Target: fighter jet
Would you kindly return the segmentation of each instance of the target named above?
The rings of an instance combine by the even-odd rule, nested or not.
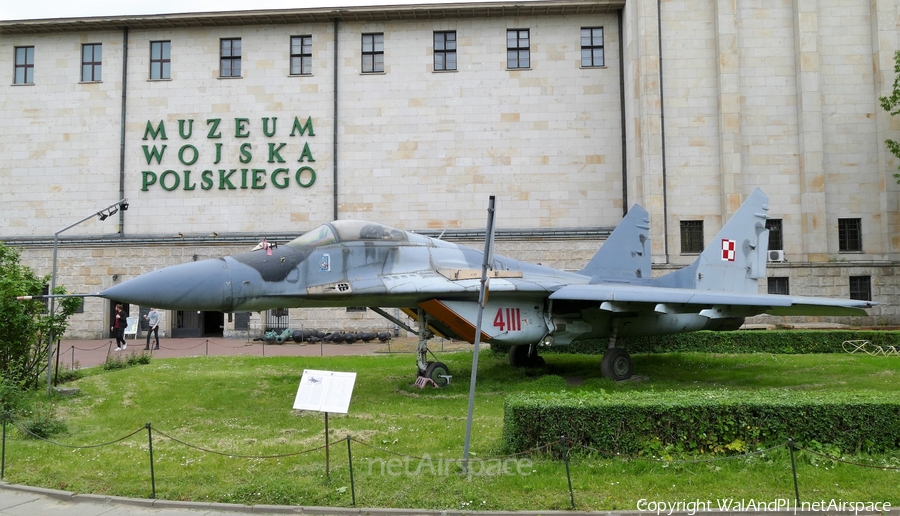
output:
[[[514,367],[542,365],[539,349],[586,339],[606,339],[609,344],[601,363],[601,375],[620,381],[632,377],[633,363],[627,351],[616,345],[618,337],[663,335],[704,330],[736,330],[751,315],[859,316],[875,304],[869,301],[759,294],[758,280],[766,276],[768,198],[758,189],[752,193],[692,265],[656,278],[652,277],[648,212],[636,204],[584,268],[574,273],[496,255],[492,255],[480,342],[510,345],[509,360]],[[450,380],[446,364],[428,361],[427,340],[437,334],[474,343],[484,257],[482,251],[368,221],[340,220],[322,225],[285,244],[276,246],[264,242],[251,252],[166,267],[104,290],[97,295],[111,300],[166,309],[234,312],[286,308],[366,306],[418,335],[417,373],[442,385]],[[418,321],[414,330],[382,309],[399,308]]]

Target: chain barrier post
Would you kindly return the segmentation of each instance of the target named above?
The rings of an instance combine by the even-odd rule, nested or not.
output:
[[[800,502],[799,491],[798,487],[797,474],[795,460],[794,445],[793,441],[790,437],[787,444],[790,451],[791,464],[792,468],[794,486],[795,490],[795,507],[800,507]]]
[[[8,414],[4,411],[2,418],[2,452],[0,452],[1,457],[0,460],[0,479],[5,478],[5,449],[7,430],[7,422]]]
[[[566,445],[566,439],[564,435],[560,437],[561,446],[562,445],[565,464],[569,490],[570,492],[570,497],[571,505],[572,509],[575,509],[575,503],[570,472],[569,457],[568,449]]]
[[[145,427],[148,431],[149,451],[150,464],[151,476],[151,484],[152,490],[151,499],[156,499],[155,478],[152,442],[152,432],[151,423],[147,422]]]
[[[209,339],[206,339],[205,344],[205,351],[207,358],[209,355],[208,349],[209,347]]]
[[[348,457],[350,476],[352,503],[354,507],[356,506],[355,491],[354,477],[353,472],[352,455],[351,446],[351,439],[349,433],[346,437],[347,443]]]
[[[74,367],[75,361],[75,348],[74,346],[70,349],[72,349],[72,366],[73,372],[75,369],[75,365]]]

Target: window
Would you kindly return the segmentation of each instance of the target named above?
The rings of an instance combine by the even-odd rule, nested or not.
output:
[[[768,250],[783,250],[782,223],[782,219],[770,219],[766,221],[766,229],[769,230]]]
[[[457,48],[455,31],[442,31],[438,32],[434,32],[434,71],[445,71],[457,69],[457,59],[456,50]]]
[[[871,280],[870,276],[849,276],[850,298],[856,300],[862,300],[871,301]]]
[[[220,39],[220,77],[241,77],[241,38]]]
[[[681,254],[698,254],[702,252],[704,248],[703,239],[703,221],[681,221]]]
[[[312,36],[291,36],[290,63],[290,75],[312,75],[311,67],[312,63]]]
[[[14,47],[15,56],[14,84],[33,84],[34,80],[34,46],[27,47]]]
[[[839,245],[839,251],[846,252],[862,251],[861,232],[861,219],[857,218],[851,219],[838,219]]]
[[[347,307],[346,310],[347,313],[360,313],[365,312],[367,311],[367,307],[363,306],[359,307]]]
[[[581,28],[581,67],[600,67],[604,66],[603,28]]]
[[[82,71],[81,82],[97,82],[102,80],[102,44],[84,44],[82,47]]]
[[[530,48],[529,29],[511,29],[507,31],[507,68],[511,69],[530,68]]]
[[[369,73],[384,72],[384,37],[382,33],[376,34],[362,34],[362,73]]]
[[[768,294],[789,295],[789,278],[785,277],[768,277],[767,280],[767,290]]]
[[[150,80],[156,80],[171,79],[171,74],[170,41],[152,41],[150,44]]]

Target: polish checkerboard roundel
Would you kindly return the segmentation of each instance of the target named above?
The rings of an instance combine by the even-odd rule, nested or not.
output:
[[[722,239],[722,250],[721,259],[724,261],[734,262],[736,254],[736,243],[734,240],[726,239]]]

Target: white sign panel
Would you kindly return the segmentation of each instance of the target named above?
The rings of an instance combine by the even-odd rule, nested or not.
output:
[[[356,373],[326,371],[316,370],[304,370],[293,407],[297,410],[309,410],[329,413],[347,413],[355,382]]]

